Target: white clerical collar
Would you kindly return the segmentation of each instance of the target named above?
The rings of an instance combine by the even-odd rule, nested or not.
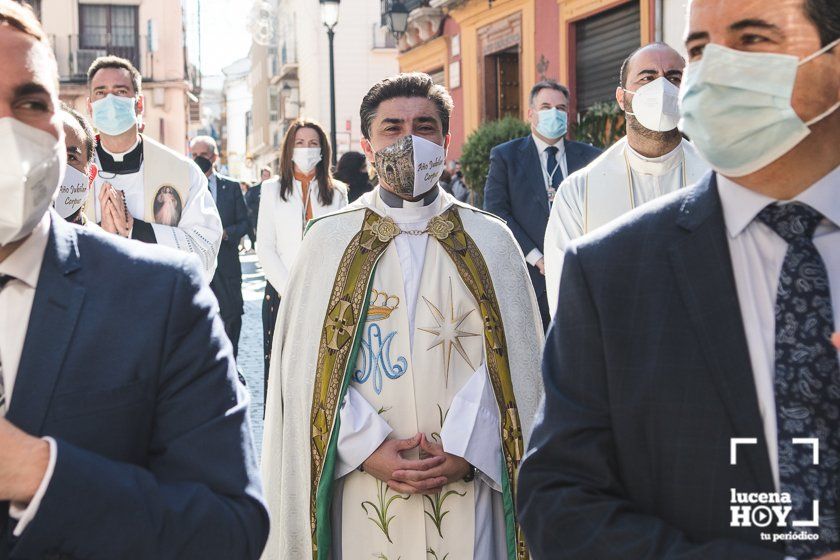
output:
[[[104,145],[101,141],[99,145],[107,154],[109,154],[115,162],[122,162],[127,155],[135,150],[141,141],[141,136],[137,133],[135,142],[129,149],[123,152],[119,153],[109,151]]]
[[[402,201],[403,207],[398,207],[390,206],[383,199],[383,190],[379,186],[376,190],[375,205],[383,214],[392,218],[398,223],[405,223],[418,222],[430,219],[441,212],[441,202],[443,198],[440,193],[440,186],[437,190],[436,196],[428,196],[416,202],[406,201]],[[432,195],[436,193],[429,193]]]
[[[558,149],[557,157],[562,156],[565,152],[565,143],[562,138],[558,139],[554,144],[550,144],[544,141],[535,134],[532,133],[532,137],[536,145],[538,153],[542,154],[548,147],[553,146]]]
[[[659,176],[669,172],[680,165],[684,162],[684,152],[682,142],[673,150],[661,156],[651,158],[644,156],[633,149],[628,140],[626,144],[626,152],[631,169],[641,174]]]
[[[836,227],[840,228],[840,197],[836,196],[840,188],[840,166],[832,171],[790,201],[779,201],[756,192],[740,185],[732,180],[717,173],[717,181],[725,222],[729,235],[734,238],[746,228],[767,205],[775,203],[798,202],[809,205],[820,213]]]
[[[49,236],[51,213],[47,211],[27,239],[0,264],[0,274],[7,275],[21,281],[31,288],[36,288]]]

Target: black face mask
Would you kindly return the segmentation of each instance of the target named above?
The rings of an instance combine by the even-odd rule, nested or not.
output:
[[[196,156],[193,161],[194,161],[205,175],[212,169],[213,165],[212,161],[208,159],[201,156]]]

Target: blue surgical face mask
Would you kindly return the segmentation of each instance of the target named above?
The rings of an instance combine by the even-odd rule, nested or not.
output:
[[[689,65],[680,94],[681,130],[687,134],[700,152],[715,170],[727,176],[738,177],[751,174],[769,165],[790,151],[811,133],[810,127],[840,108],[840,101],[808,122],[804,122],[790,105],[799,66],[806,64],[839,44],[838,40],[800,61],[796,56],[771,53],[758,53],[738,51],[711,43],[705,46],[702,60]]]
[[[96,128],[102,133],[109,136],[117,136],[127,131],[133,126],[139,124],[135,110],[136,98],[132,97],[123,97],[110,94],[103,98],[92,103],[93,115],[93,122]]]
[[[555,139],[560,138],[566,135],[568,122],[568,116],[565,111],[561,111],[555,108],[539,110],[538,115],[539,121],[536,128],[539,133],[543,136],[550,139]]]

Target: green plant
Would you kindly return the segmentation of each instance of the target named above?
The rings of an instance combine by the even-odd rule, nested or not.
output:
[[[378,505],[370,501],[363,502],[361,506],[367,515],[369,520],[373,522],[384,534],[390,543],[394,544],[389,533],[389,528],[391,521],[397,516],[393,515],[389,516],[388,511],[392,503],[398,499],[407,501],[411,497],[397,494],[388,498],[389,487],[381,481],[378,481]],[[368,508],[369,508],[376,514],[375,517],[371,517],[371,513]]]
[[[433,511],[424,510],[425,513],[434,524],[441,538],[443,538],[442,529],[443,518],[449,513],[449,510],[443,511],[443,505],[446,499],[453,495],[464,497],[467,491],[461,492],[451,490],[444,493],[438,492],[432,496],[428,495],[424,495],[424,499],[427,500]]]
[[[480,207],[482,203],[484,188],[489,168],[490,151],[498,145],[514,139],[526,136],[530,133],[530,126],[517,118],[509,116],[499,120],[486,122],[476,129],[467,139],[462,149],[462,153],[459,160],[464,177],[465,184],[473,193],[473,204]]]
[[[578,120],[573,129],[573,136],[575,140],[588,143],[600,148],[607,148],[626,135],[624,113],[615,101],[598,103],[590,107],[583,113],[579,115]]]

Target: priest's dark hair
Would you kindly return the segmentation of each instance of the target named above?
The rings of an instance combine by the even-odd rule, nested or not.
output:
[[[110,55],[99,57],[93,61],[87,72],[87,84],[89,88],[96,73],[101,70],[107,68],[123,69],[128,71],[130,75],[135,94],[140,94],[142,86],[142,78],[140,73],[134,65],[128,59]]]
[[[434,83],[433,79],[428,74],[417,72],[403,73],[382,80],[374,85],[363,98],[360,110],[361,130],[364,138],[369,139],[371,126],[380,105],[389,99],[411,97],[421,97],[431,100],[437,108],[441,123],[444,136],[449,133],[450,116],[454,107],[454,102],[445,87]]]
[[[333,202],[334,180],[330,166],[332,148],[324,130],[317,121],[306,119],[299,119],[291,123],[284,137],[280,154],[280,196],[283,201],[287,201],[292,193],[294,186],[294,163],[292,159],[294,151],[296,133],[303,128],[309,128],[315,131],[318,135],[321,151],[321,159],[315,166],[315,177],[318,187],[318,199],[321,204],[326,206]]]
[[[813,22],[817,29],[820,36],[822,46],[825,46],[834,41],[840,38],[840,2],[837,0],[805,0],[805,12],[808,18]]]

